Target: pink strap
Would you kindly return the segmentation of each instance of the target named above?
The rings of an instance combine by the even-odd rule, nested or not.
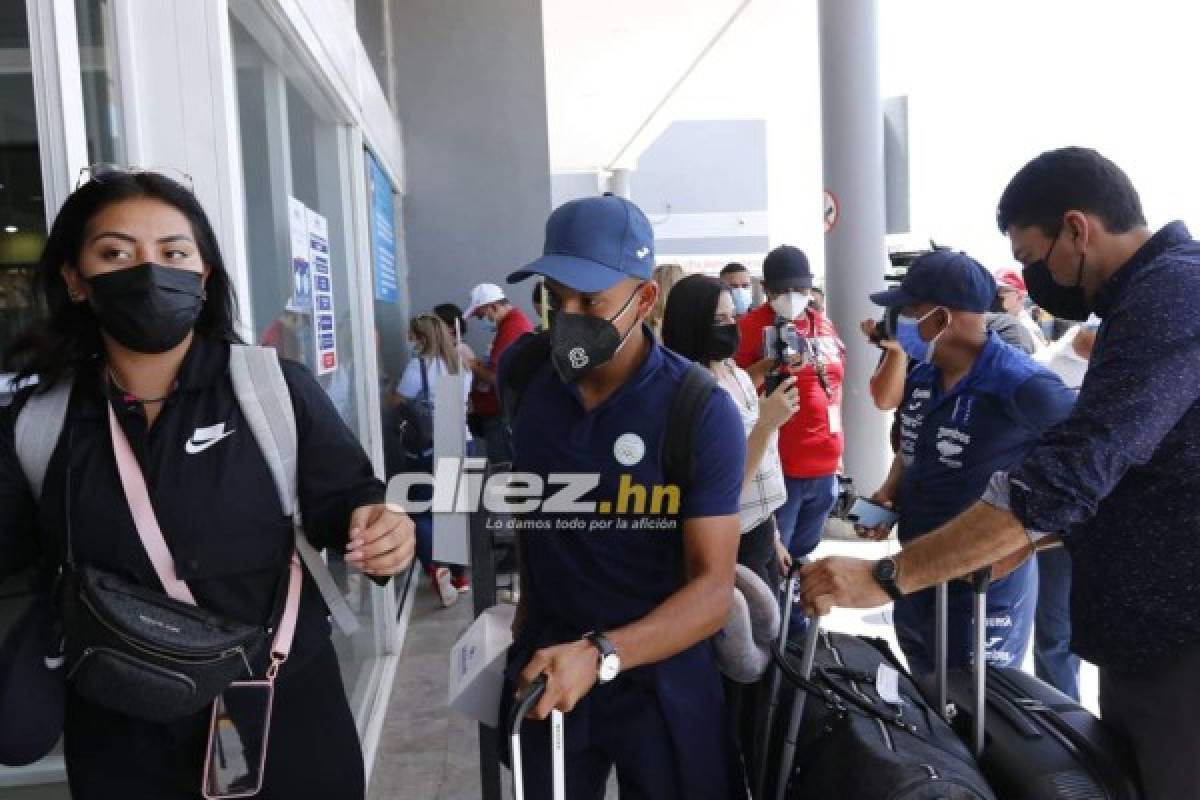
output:
[[[272,649],[272,655],[281,660],[286,659],[290,651],[298,619],[299,603],[302,586],[302,567],[297,553],[293,552],[289,566],[289,577],[286,600],[283,613],[277,630]]]
[[[121,482],[139,537],[160,581],[168,595],[178,601],[193,605],[198,605],[186,583],[176,575],[173,559],[154,512],[143,475],[124,432],[110,403],[108,411],[114,454]],[[297,623],[303,575],[298,555],[293,551],[289,566],[289,578],[285,605],[272,647],[273,665],[269,675],[273,679],[279,664],[286,660],[291,648]]]
[[[186,583],[177,577],[172,556],[155,515],[144,478],[127,438],[110,403],[108,409],[111,437],[118,470],[126,498],[141,542],[167,594],[178,601],[196,605],[196,601]]]

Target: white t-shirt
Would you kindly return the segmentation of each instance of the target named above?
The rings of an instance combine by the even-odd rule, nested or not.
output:
[[[408,361],[397,387],[397,393],[409,399],[413,399],[419,396],[422,390],[421,372],[419,362],[424,359],[431,402],[437,403],[437,382],[439,377],[450,373],[441,357],[414,357]],[[472,374],[464,365],[460,365],[459,375],[461,379],[463,412],[465,421]],[[467,440],[471,438],[468,431]]]
[[[1068,388],[1079,392],[1088,366],[1088,360],[1078,355],[1073,344],[1075,337],[1081,326],[1075,325],[1058,340],[1034,356],[1036,360],[1058,376]]]
[[[773,432],[770,437],[768,443],[753,479],[741,493],[739,518],[741,532],[745,534],[761,524],[785,502],[787,494],[778,447],[778,432]],[[745,436],[749,436],[759,418],[758,394],[748,374],[729,360],[727,364],[731,369],[740,389],[736,392],[721,384],[731,396],[741,415]]]

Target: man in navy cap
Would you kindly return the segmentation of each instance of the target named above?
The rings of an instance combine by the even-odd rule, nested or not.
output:
[[[776,351],[768,342],[784,324],[796,335],[788,337],[797,347],[786,370],[795,377],[799,404],[797,412],[779,431],[779,448],[788,498],[775,514],[781,539],[794,560],[805,558],[817,547],[838,493],[837,475],[844,447],[840,408],[845,349],[833,324],[812,302],[813,276],[805,252],[791,245],[782,245],[769,252],[763,263],[763,283],[769,301],[739,320],[740,343],[734,359],[761,387],[768,373],[779,365]],[[789,630],[794,638],[802,637],[808,622],[801,609],[795,607]]]
[[[903,400],[899,409],[900,447],[884,485],[871,497],[872,501],[899,511],[899,539],[906,545],[960,513],[982,495],[992,474],[1020,461],[1044,430],[1068,416],[1074,397],[1059,379],[1025,354],[986,330],[985,317],[996,293],[995,281],[984,267],[964,253],[940,249],[914,260],[900,286],[871,296],[872,301],[884,307],[900,307],[895,339],[916,365],[906,379]],[[1028,649],[1036,607],[1037,567],[1032,561],[991,585],[988,594],[986,637],[989,663],[999,666],[1020,665]],[[930,589],[901,597],[895,591],[895,628],[913,674],[919,678],[934,672],[935,591]],[[971,591],[965,583],[950,585],[949,655],[952,668],[967,665],[972,614]],[[887,537],[891,526],[858,531],[869,538]]]
[[[568,507],[546,505],[517,517],[523,584],[508,672],[522,686],[543,675],[548,685],[532,716],[541,721],[555,708],[566,712],[566,796],[601,797],[610,771],[615,767],[623,798],[729,798],[740,788],[710,637],[723,626],[730,607],[739,539],[738,509],[746,444],[738,412],[726,393],[709,391],[693,416],[693,466],[680,487],[675,508],[649,502],[669,480],[663,461],[664,438],[673,402],[691,363],[658,345],[643,321],[655,306],[657,288],[650,278],[654,260],[653,230],[640,209],[622,198],[605,196],[572,201],[554,211],[547,222],[544,256],[509,276],[509,283],[543,275],[552,315],[545,355],[513,401],[515,378],[539,340],[530,337],[504,355],[500,368],[501,400],[510,413],[515,471],[538,476],[551,488],[567,474],[594,476],[589,490]],[[521,742],[528,797],[550,797],[549,734],[545,722],[528,722]]]

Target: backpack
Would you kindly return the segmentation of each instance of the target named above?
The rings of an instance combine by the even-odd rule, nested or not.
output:
[[[403,463],[410,464],[416,461],[433,446],[434,432],[434,404],[428,378],[427,367],[424,357],[417,356],[421,379],[421,389],[414,398],[402,400],[391,412],[388,424],[388,434],[399,447],[402,454]],[[393,472],[389,466],[389,475]],[[399,464],[396,471],[400,471]]]
[[[237,402],[263,454],[276,485],[283,512],[294,521],[296,549],[339,629],[348,636],[358,630],[359,624],[320,553],[314,549],[303,532],[298,499],[298,436],[290,394],[275,348],[235,344],[230,347],[229,372]],[[65,377],[44,393],[33,393],[18,415],[14,430],[14,443],[17,456],[35,498],[40,498],[49,461],[63,430],[73,381]]]
[[[673,397],[660,455],[665,482],[679,486],[682,493],[691,484],[695,474],[695,442],[697,425],[700,413],[718,386],[711,372],[700,364],[691,363]],[[500,388],[501,411],[510,434],[524,391],[534,376],[549,360],[551,345],[549,332],[526,334],[512,346],[517,348],[509,358]],[[519,446],[514,440],[514,450]]]

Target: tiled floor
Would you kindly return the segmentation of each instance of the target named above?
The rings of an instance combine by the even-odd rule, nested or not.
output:
[[[447,709],[448,655],[453,644],[472,621],[471,597],[465,594],[450,610],[441,608],[436,596],[427,583],[418,588],[403,651],[395,678],[391,703],[378,749],[369,794],[370,800],[476,800],[480,797],[477,726]]]

